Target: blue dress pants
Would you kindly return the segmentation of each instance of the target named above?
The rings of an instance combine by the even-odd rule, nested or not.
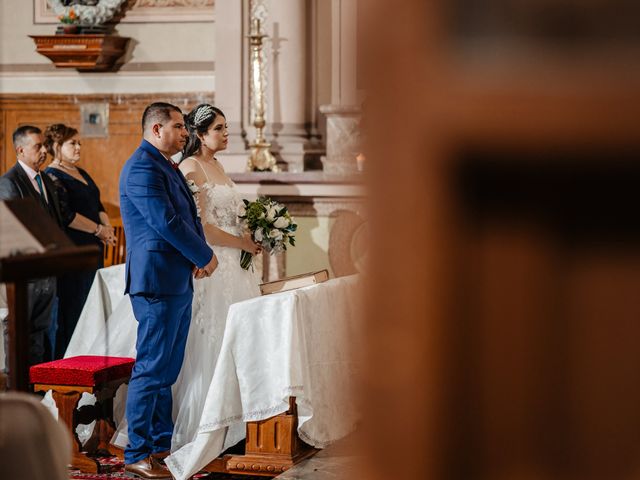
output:
[[[173,431],[171,386],[175,383],[182,365],[191,316],[193,291],[189,289],[184,295],[160,296],[130,295],[135,318],[139,321],[136,345],[137,352],[136,359],[128,389],[126,409],[129,443],[125,451],[125,464],[138,462],[151,454],[169,450]]]

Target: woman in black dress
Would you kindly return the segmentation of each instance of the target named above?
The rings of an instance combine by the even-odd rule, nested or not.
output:
[[[80,156],[81,145],[78,136],[78,130],[63,124],[53,124],[45,130],[45,146],[54,159],[45,171],[54,182],[60,201],[61,211],[67,234],[76,245],[97,245],[102,250],[104,244],[115,244],[114,232],[100,199],[100,190],[87,172],[77,166]],[[75,272],[63,275],[58,278],[58,296],[59,300],[57,321],[58,325],[56,336],[55,358],[62,358],[70,340],[91,287],[96,270]],[[102,267],[102,257],[99,266]]]

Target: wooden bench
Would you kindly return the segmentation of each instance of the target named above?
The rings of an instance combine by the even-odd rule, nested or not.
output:
[[[93,456],[106,456],[115,455],[122,459],[123,451],[109,443],[116,429],[113,420],[113,400],[116,390],[124,383],[129,381],[135,360],[131,358],[100,356],[77,356],[36,365],[30,368],[30,380],[35,392],[51,390],[58,410],[59,419],[63,421],[71,431],[73,452],[71,466],[84,472],[100,473],[100,464]],[[86,443],[84,450],[76,432],[77,425],[90,423],[95,419],[96,423],[92,436]],[[96,405],[77,408],[81,395],[86,392],[96,396]]]

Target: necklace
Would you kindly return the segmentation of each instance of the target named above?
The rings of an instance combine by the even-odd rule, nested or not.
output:
[[[77,172],[78,170],[76,166],[72,165],[70,166],[66,165],[60,161],[56,161],[56,166],[58,166],[64,169]]]

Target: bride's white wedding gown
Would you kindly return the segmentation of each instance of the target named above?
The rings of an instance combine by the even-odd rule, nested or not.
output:
[[[174,433],[172,440],[172,451],[176,450],[192,440],[198,428],[206,397],[220,350],[229,306],[233,303],[245,300],[259,295],[258,279],[251,269],[246,271],[240,267],[240,250],[235,248],[212,246],[218,259],[218,267],[211,276],[194,282],[194,294],[192,316],[182,369],[173,390],[173,409],[175,422]],[[215,184],[208,182],[201,186],[199,206],[203,225],[211,224],[233,235],[240,235],[242,229],[237,216],[242,200],[233,184]]]

